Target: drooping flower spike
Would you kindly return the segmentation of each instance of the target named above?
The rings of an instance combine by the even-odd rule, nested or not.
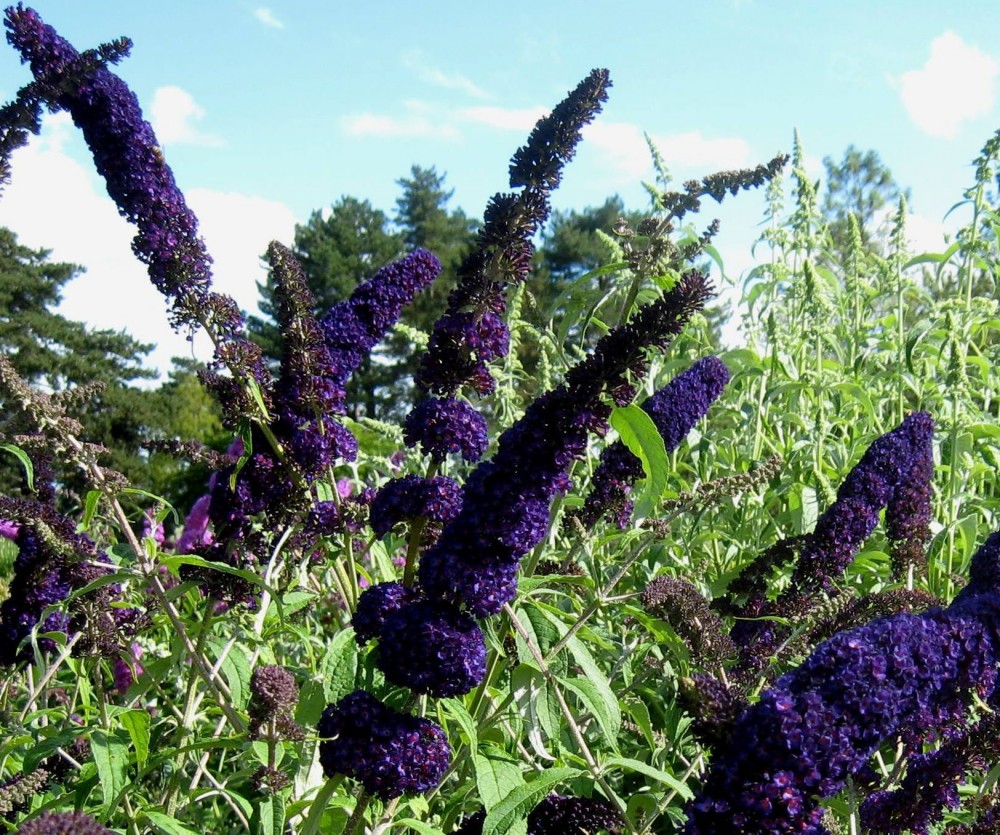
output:
[[[874,753],[885,743],[900,740],[907,752],[920,754],[924,743],[962,728],[968,720],[968,707],[974,695],[996,704],[1000,638],[1000,533],[993,533],[973,557],[969,583],[948,607],[916,615],[906,613],[883,618],[838,634],[818,646],[801,666],[785,674],[735,721],[727,744],[716,750],[701,793],[688,805],[687,835],[725,831],[737,833],[825,833],[819,800],[838,793],[851,775],[863,773]],[[877,803],[868,810],[874,816],[889,809]],[[942,779],[954,779],[942,758]],[[938,801],[948,803],[952,796],[946,791]]]
[[[548,114],[538,122],[526,144],[515,153],[510,168],[510,185],[520,190],[519,194],[496,194],[488,203],[474,249],[458,268],[458,285],[450,295],[447,310],[436,323],[415,379],[424,396],[407,420],[406,443],[411,446],[422,445],[427,453],[440,460],[448,452],[460,452],[468,461],[477,461],[486,448],[485,427],[481,427],[456,396],[463,388],[484,395],[495,389],[488,365],[509,352],[509,331],[500,316],[504,309],[506,288],[524,281],[530,271],[534,249],[532,239],[549,214],[548,194],[559,184],[562,167],[572,158],[583,127],[594,119],[606,98],[610,82],[607,70],[595,69]]]

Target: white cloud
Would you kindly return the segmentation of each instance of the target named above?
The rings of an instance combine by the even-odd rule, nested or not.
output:
[[[599,120],[584,127],[583,132],[585,147],[592,147],[600,150],[613,168],[633,181],[649,174],[652,169],[651,156],[641,128],[629,123]]]
[[[965,43],[955,32],[947,31],[932,41],[928,60],[921,69],[906,72],[898,79],[889,79],[890,83],[898,91],[908,115],[923,132],[931,136],[949,139],[955,138],[963,121],[989,115],[994,107],[996,95],[995,82],[1000,69],[998,61],[975,46]]]
[[[224,146],[224,141],[218,136],[201,132],[195,123],[204,117],[205,111],[188,92],[177,86],[165,86],[157,89],[154,94],[151,106],[151,122],[158,139],[163,146],[173,143],[182,143],[214,147]]]
[[[534,127],[535,123],[549,112],[547,108],[539,107],[520,109],[513,109],[490,106],[478,106],[458,110],[457,114],[464,119],[503,129],[525,131]]]
[[[447,73],[440,69],[428,64],[422,52],[416,50],[410,52],[403,56],[403,65],[415,73],[418,79],[426,83],[449,89],[456,89],[476,98],[489,98],[489,94],[468,79],[458,73]]]
[[[67,118],[47,118],[41,135],[13,155],[13,177],[0,199],[0,224],[13,230],[23,245],[51,250],[51,259],[83,265],[87,271],[66,285],[60,313],[99,329],[125,330],[140,341],[157,343],[145,363],[164,372],[170,369],[172,356],[194,356],[204,361],[211,357],[212,349],[204,334],[197,334],[193,344],[172,329],[167,322],[168,303],[151,284],[145,268],[132,254],[131,241],[136,231],[118,213],[91,165],[81,165],[73,158],[87,153]],[[189,196],[193,210],[199,213],[205,241],[214,259],[215,288],[233,295],[241,307],[256,313],[256,281],[264,275],[258,259],[272,238],[290,242],[296,220],[289,209],[282,204],[251,196],[192,189]]]
[[[912,255],[943,252],[946,247],[947,228],[943,223],[932,220],[924,216],[907,211],[904,221],[905,236],[907,249]],[[887,239],[891,234],[894,220],[898,212],[898,205],[890,204],[877,211],[872,218],[872,225],[880,237]]]
[[[702,135],[699,130],[680,134],[650,134],[671,173],[676,169],[704,175],[720,170],[747,167],[751,162],[751,148],[744,139],[736,137],[709,138]],[[583,128],[585,142],[602,150],[611,164],[623,174],[633,179],[645,176],[652,172],[652,159],[643,131],[639,126],[629,123],[599,120]]]
[[[284,29],[284,23],[274,15],[271,9],[266,7],[257,7],[253,13],[255,18],[261,23],[269,28]]]
[[[296,218],[284,204],[255,196],[232,192],[220,192],[192,187],[186,194],[189,203],[198,218],[207,247],[214,259],[213,269],[215,289],[232,297],[241,309],[257,313],[258,294],[256,283],[266,278],[266,265],[260,260],[273,239],[292,247]]]
[[[753,161],[750,147],[746,140],[738,137],[707,138],[698,131],[669,135],[654,135],[653,139],[663,156],[668,166],[673,165],[679,168],[697,168],[707,174],[718,170],[748,167]]]
[[[354,114],[342,117],[340,121],[341,130],[349,136],[359,138],[369,136],[384,138],[439,138],[451,140],[459,138],[459,131],[451,124],[434,120],[425,115],[426,107],[416,102],[407,102],[407,109],[411,112],[404,116],[393,116],[371,113]]]

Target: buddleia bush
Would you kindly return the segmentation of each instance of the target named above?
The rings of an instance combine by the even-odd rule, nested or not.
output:
[[[29,8],[7,9],[7,34],[34,76],[0,115],[4,164],[48,110],[68,112],[82,132],[112,198],[137,231],[132,244],[179,328],[204,328],[216,349],[201,378],[218,399],[234,441],[224,456],[179,440],[158,445],[209,464],[215,472],[194,506],[177,508],[115,474],[66,409],[69,395],[33,391],[1,357],[4,448],[26,475],[23,494],[0,497],[1,532],[16,551],[0,616],[3,729],[0,817],[20,832],[305,833],[829,832],[847,825],[919,833],[959,808],[953,833],[992,826],[993,711],[998,647],[997,535],[989,536],[995,508],[991,304],[972,293],[972,282],[996,270],[996,216],[987,191],[996,171],[997,138],[987,145],[969,196],[973,220],[944,254],[908,259],[900,214],[885,257],[849,246],[847,264],[834,263],[795,144],[795,212],[780,216],[782,157],[655,192],[655,212],[635,229],[622,222],[609,235],[611,293],[540,329],[521,320],[535,245],[565,165],[609,94],[609,72],[595,69],[539,122],[509,164],[509,191],[495,194],[439,320],[420,343],[416,404],[398,426],[346,417],[346,382],[441,268],[433,253],[418,249],[370,276],[347,297],[319,314],[293,251],[276,241],[268,248],[283,355],[272,374],[231,299],[211,289],[211,257],[135,96],[109,68],[131,48],[125,39],[81,53]],[[717,224],[691,225],[703,201],[768,188],[770,261],[752,273],[744,298],[747,347],[710,353],[704,307],[716,291],[705,265]],[[76,463],[93,488],[75,517],[57,511],[53,460]],[[170,539],[161,524],[171,515],[184,521]],[[534,368],[523,366],[518,349],[529,339]],[[929,292],[943,286],[966,287],[957,298]]]

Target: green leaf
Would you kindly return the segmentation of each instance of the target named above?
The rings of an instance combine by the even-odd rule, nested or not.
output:
[[[692,790],[685,784],[667,772],[649,765],[641,761],[630,758],[617,757],[602,762],[603,769],[622,768],[636,772],[668,786],[684,799],[689,801],[694,796]]]
[[[610,420],[611,426],[618,432],[620,440],[641,461],[646,481],[635,502],[635,517],[640,518],[649,516],[665,488],[669,469],[668,459],[663,439],[652,420],[641,408],[634,404],[622,407],[616,407],[612,412]]]
[[[203,835],[183,825],[171,817],[159,812],[151,811],[145,811],[144,814],[147,819],[161,835]]]
[[[579,768],[552,768],[539,773],[529,782],[510,791],[494,808],[489,811],[483,824],[482,835],[506,835],[514,825],[527,819],[528,815],[541,800],[548,795],[554,786],[576,777],[583,773]]]
[[[354,690],[358,665],[358,652],[353,629],[345,629],[338,633],[331,642],[320,665],[320,675],[323,682],[325,696],[328,702],[336,702]]]
[[[656,749],[657,747],[649,711],[647,705],[640,699],[633,699],[626,703],[625,707],[641,731],[645,740],[651,751]]]
[[[517,788],[525,784],[524,778],[517,762],[510,759],[506,753],[499,749],[487,747],[482,751],[474,753],[473,760],[478,793],[487,811],[492,810],[504,798]]]
[[[150,728],[151,718],[149,713],[145,710],[134,709],[121,712],[117,718],[122,727],[128,732],[136,757],[136,763],[139,768],[143,768],[148,757],[150,736]]]
[[[89,529],[96,515],[102,494],[97,490],[90,490],[87,494],[85,500],[83,513],[81,519],[81,529],[85,531]]]
[[[597,721],[612,750],[618,751],[617,741],[621,726],[621,712],[616,698],[588,679],[582,678],[562,678],[560,684],[575,693],[589,712]]]
[[[621,714],[617,699],[609,681],[601,668],[595,660],[584,642],[575,635],[568,639],[566,646],[574,660],[581,669],[593,694],[593,702],[604,706],[604,721],[608,723],[606,728],[601,716],[595,713],[595,717],[601,725],[605,733],[611,732],[613,741],[617,738],[621,723]],[[539,606],[539,611],[553,624],[561,637],[567,632],[566,624],[553,612]]]
[[[281,607],[282,615],[286,618],[310,605],[317,597],[315,593],[303,590],[292,590],[284,594],[281,600]]]
[[[243,378],[243,381],[259,409],[264,423],[270,423],[272,419],[263,398],[260,387],[256,380],[251,376],[248,375]]]
[[[545,746],[545,740],[558,741],[561,728],[561,714],[555,694],[543,675],[532,664],[522,663],[516,667],[511,676],[511,690],[527,725],[527,740],[539,757],[550,760],[554,759]]]
[[[252,456],[253,452],[253,433],[249,420],[242,420],[239,427],[238,433],[242,441],[242,451],[229,478],[229,484],[230,490],[235,491],[237,479],[242,469]]]
[[[127,783],[126,770],[129,760],[127,743],[116,734],[109,734],[100,729],[95,729],[91,735],[91,747],[103,794],[101,809],[102,815],[110,809]]]
[[[231,692],[233,703],[240,708],[245,708],[249,698],[249,685],[252,672],[246,652],[239,644],[235,644],[230,649],[221,666],[221,671]],[[221,656],[225,646],[222,641],[209,641],[210,647],[214,650],[216,660]]]
[[[32,461],[25,451],[19,447],[15,445],[7,443],[0,444],[0,449],[8,452],[18,459],[25,471],[25,475],[28,488],[33,492],[35,490],[34,485],[34,474]]]
[[[285,819],[285,804],[283,798],[279,795],[266,797],[259,801],[254,810],[254,814],[251,823],[251,828],[255,835],[283,835]]]
[[[460,725],[467,739],[469,748],[475,751],[478,747],[478,735],[475,721],[469,713],[462,701],[452,698],[441,699],[439,703],[445,714]]]
[[[186,565],[217,571],[237,576],[262,589],[274,594],[274,590],[269,588],[258,574],[243,569],[239,569],[221,562],[210,561],[195,555],[189,554],[185,555],[163,555],[160,560],[172,571],[179,566]]]
[[[327,703],[324,690],[324,686],[321,682],[312,679],[305,681],[300,689],[300,696],[295,713],[295,721],[304,726],[313,726],[317,724]]]

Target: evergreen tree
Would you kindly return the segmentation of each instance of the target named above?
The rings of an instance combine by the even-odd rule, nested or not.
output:
[[[846,150],[840,163],[836,163],[831,156],[823,160],[826,171],[826,189],[822,209],[836,251],[841,255],[848,251],[851,232],[849,219],[852,215],[857,219],[863,247],[877,254],[884,254],[884,236],[879,226],[879,212],[893,211],[902,195],[909,201],[909,190],[901,190],[891,172],[874,150],[861,151],[851,144]]]
[[[107,446],[109,455],[104,463],[140,483],[146,474],[146,461],[139,445],[147,428],[156,421],[155,411],[146,393],[129,386],[132,381],[154,377],[156,372],[143,368],[141,362],[152,346],[139,343],[122,331],[95,330],[56,312],[64,285],[83,271],[73,264],[50,262],[47,250],[33,250],[19,244],[13,231],[0,227],[0,348],[25,380],[51,393],[98,382],[104,388],[72,404],[72,414],[83,423],[85,439]],[[0,490],[10,491],[20,484],[20,473],[11,469],[6,460],[0,480]],[[10,435],[19,430],[15,411],[4,409],[3,434]],[[84,489],[79,476],[71,470],[56,474],[64,483]]]

